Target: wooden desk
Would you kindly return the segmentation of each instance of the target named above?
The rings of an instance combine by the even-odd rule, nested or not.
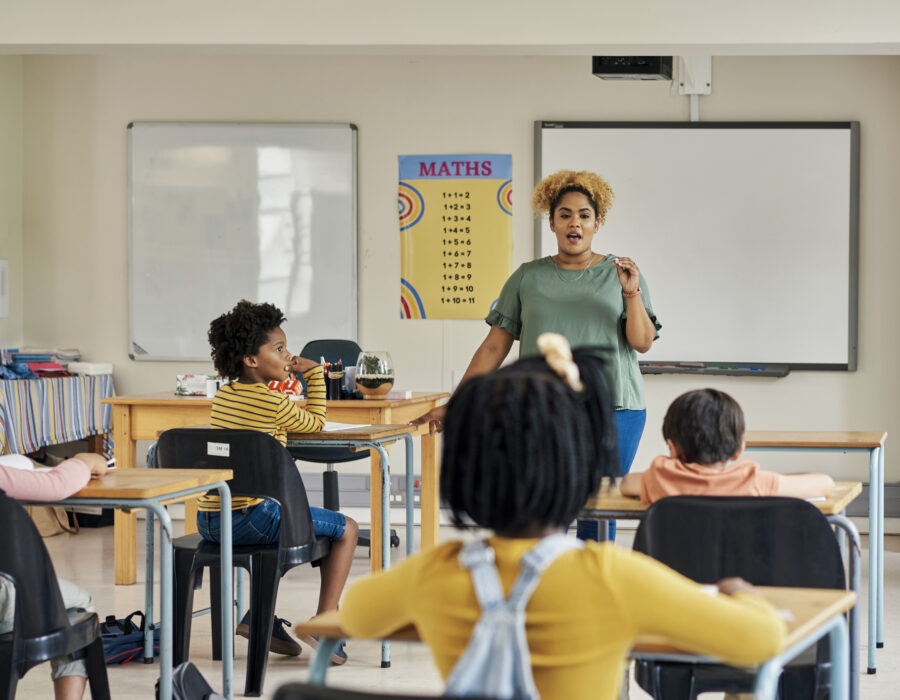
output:
[[[859,534],[854,525],[842,515],[844,508],[862,492],[862,484],[858,482],[837,482],[833,493],[826,500],[812,502],[828,519],[831,524],[846,534],[851,544],[849,551],[849,571],[850,589],[857,596],[860,588],[859,545]],[[587,519],[641,519],[648,508],[638,498],[623,496],[617,485],[610,486],[606,483],[602,490],[589,499],[579,517]],[[856,652],[859,645],[859,609],[854,607],[850,615],[850,647],[853,651],[850,660],[851,685],[850,696],[853,700],[858,700],[858,668],[859,658]],[[599,527],[600,533],[605,532],[604,527]]]
[[[177,502],[214,488],[218,490],[221,501],[222,515],[221,566],[226,572],[232,569],[231,520],[231,495],[226,482],[232,478],[232,471],[227,469],[136,469],[118,470],[91,482],[71,497],[45,505],[112,507],[118,509],[147,509],[148,533],[152,534],[151,522],[154,516],[160,519],[160,588],[161,610],[160,653],[160,699],[170,700],[172,696],[173,642],[173,536],[171,522],[164,504]],[[222,625],[223,695],[230,700],[233,696],[233,648],[232,615],[230,606],[223,606]],[[148,546],[145,594],[145,614],[148,621],[153,621],[153,571],[152,546]],[[153,631],[148,623],[145,632],[145,658],[153,659]],[[232,576],[222,575],[222,600],[232,600]]]
[[[177,396],[169,392],[115,397],[102,401],[112,406],[113,435],[118,469],[123,470],[136,467],[136,440],[155,440],[160,432],[170,428],[192,426],[209,423],[212,399],[205,397]],[[327,401],[327,416],[329,421],[371,425],[404,424],[441,403],[449,393],[414,393],[411,399]],[[439,437],[428,435],[428,427],[424,426],[413,430],[421,439],[421,539],[423,548],[437,544],[439,537],[439,487],[438,483]],[[115,511],[115,584],[133,584],[136,580],[136,522],[134,516]],[[377,450],[371,450],[372,491],[371,496],[373,519],[379,510],[380,498],[379,490],[381,470],[380,456]]]
[[[618,485],[608,486],[590,498],[586,504],[583,512],[579,517],[586,517],[590,519],[608,518],[640,519],[648,507],[635,497],[623,496],[620,491]],[[813,501],[812,505],[816,506],[824,515],[838,515],[862,492],[862,482],[836,482],[835,490],[829,498],[823,501]]]
[[[884,548],[884,467],[886,432],[844,431],[746,431],[745,436],[746,450],[782,451],[869,452],[869,573],[868,636],[868,674],[876,673],[876,648],[883,648]]]
[[[370,541],[370,567],[373,572],[389,567],[390,555],[390,478],[388,446],[399,439],[406,440],[406,479],[407,487],[406,510],[406,541],[407,555],[413,552],[413,500],[412,496],[413,460],[411,436],[417,431],[415,427],[404,425],[370,425],[353,428],[313,433],[288,433],[288,445],[339,446],[369,450],[371,456],[370,501],[371,534]],[[430,500],[429,509],[434,508],[439,515],[438,505]],[[423,497],[422,502],[423,514],[425,518],[425,506]],[[429,475],[432,481],[436,477]],[[429,542],[428,547],[436,542]],[[423,482],[425,469],[423,465]]]
[[[855,605],[857,598],[854,592],[842,590],[771,587],[756,587],[757,593],[779,609],[791,611],[792,619],[787,620],[787,634],[777,655],[759,668],[758,684],[770,685],[776,681],[784,663],[804,650],[813,640],[830,633],[834,644],[832,648],[832,669],[839,677],[832,682],[832,698],[847,698],[849,658],[843,615]],[[329,666],[332,647],[347,636],[340,624],[340,612],[334,611],[317,616],[294,627],[295,634],[313,634],[333,642],[320,644],[310,669],[310,683],[322,684]],[[639,638],[632,651],[632,657],[647,659],[661,659],[690,662],[694,661],[719,662],[709,657],[698,657],[667,644],[665,639],[647,636]],[[391,634],[388,639],[392,641],[421,641],[415,626],[407,626]],[[762,696],[774,698],[774,685]]]

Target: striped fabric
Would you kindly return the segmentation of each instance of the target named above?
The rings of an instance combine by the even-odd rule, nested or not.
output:
[[[210,423],[213,427],[231,429],[253,429],[268,433],[285,445],[288,432],[297,433],[317,432],[324,427],[326,412],[324,370],[318,365],[303,374],[307,384],[307,403],[305,409],[289,399],[287,395],[272,391],[263,383],[247,384],[236,382],[225,385],[218,390],[212,404]],[[209,493],[198,500],[198,508],[202,511],[219,511],[219,496]],[[232,510],[239,510],[262,502],[262,498],[233,497]]]
[[[44,446],[80,440],[92,435],[104,433],[104,452],[111,456],[113,446],[109,432],[111,428],[111,406],[100,403],[102,399],[115,396],[112,375],[91,376],[59,377],[28,380],[0,380],[0,454],[14,453],[23,454],[35,452]]]

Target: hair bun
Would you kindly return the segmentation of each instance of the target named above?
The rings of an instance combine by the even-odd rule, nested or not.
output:
[[[548,365],[558,375],[576,392],[583,393],[585,388],[581,380],[578,367],[574,361],[570,345],[563,335],[555,333],[543,333],[537,337],[537,345]]]

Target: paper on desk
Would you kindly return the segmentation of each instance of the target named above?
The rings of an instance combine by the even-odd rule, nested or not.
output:
[[[369,424],[350,424],[326,421],[324,426],[322,432],[329,432],[341,430],[362,428],[365,427],[370,427]]]
[[[813,503],[820,502],[824,502],[827,500],[825,496],[821,496],[819,497],[813,497],[805,499],[808,502]]]
[[[16,454],[8,454],[0,456],[0,465],[5,467],[23,470],[30,470],[34,468],[33,462],[27,456]]]

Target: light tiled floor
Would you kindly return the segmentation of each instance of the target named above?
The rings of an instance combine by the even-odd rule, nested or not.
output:
[[[92,591],[99,615],[115,614],[118,618],[143,607],[143,573],[139,568],[139,586],[113,586],[113,530],[108,528],[84,529],[77,535],[62,535],[45,540],[58,575],[78,582]],[[352,641],[347,648],[350,659],[345,666],[330,669],[328,679],[330,684],[374,691],[418,692],[439,694],[442,686],[426,648],[419,644],[393,644],[391,669],[380,669],[380,643]],[[867,700],[892,699],[900,697],[900,625],[900,535],[886,538],[885,579],[885,649],[879,650],[877,675],[865,675],[866,648],[859,649],[863,674],[860,678],[861,697]],[[289,572],[282,581],[277,609],[280,616],[296,622],[314,614],[320,578],[316,570],[304,565]],[[158,664],[132,663],[108,668],[113,698],[151,698],[159,670]],[[270,654],[263,697],[270,697],[281,684],[306,679],[311,652],[306,647],[300,657],[293,659]],[[221,689],[221,665],[211,660],[209,616],[195,618],[190,658],[216,689]],[[33,668],[19,684],[18,698],[52,698],[48,666]],[[247,640],[237,637],[235,645],[235,695],[241,696],[243,689]],[[359,548],[350,579],[364,575],[368,569],[367,549]],[[868,555],[863,551],[863,596],[865,600]],[[631,547],[632,532],[620,533],[619,544]],[[649,697],[632,683],[630,697],[644,699]],[[196,607],[207,604],[205,592],[198,592]],[[455,537],[451,528],[443,528],[442,539]],[[865,614],[863,614],[862,642],[866,640]],[[394,549],[393,558],[403,557]]]

